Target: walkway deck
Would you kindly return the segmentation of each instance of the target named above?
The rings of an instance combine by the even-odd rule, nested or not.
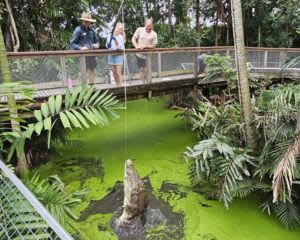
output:
[[[137,97],[145,97],[152,93],[153,96],[164,94],[182,89],[191,89],[195,84],[215,86],[227,84],[223,79],[217,79],[199,82],[197,77],[198,65],[198,57],[200,53],[226,55],[231,57],[231,66],[235,67],[234,47],[227,46],[223,47],[180,48],[144,50],[130,49],[126,50],[125,75],[129,76],[133,79],[127,82],[127,95]],[[34,97],[37,99],[43,99],[53,95],[61,94],[65,94],[68,84],[68,78],[73,78],[76,86],[85,83],[87,74],[85,60],[86,56],[94,56],[99,64],[95,70],[96,76],[96,89],[107,89],[111,91],[121,98],[124,91],[124,87],[117,87],[113,84],[109,84],[109,67],[106,59],[108,55],[121,53],[104,50],[97,50],[93,51],[62,51],[42,52],[8,53],[9,60],[13,81],[31,81],[36,90]],[[246,47],[247,61],[251,66],[251,75],[258,78],[263,77],[272,78],[278,73],[288,60],[300,56],[300,49],[294,49],[282,48],[278,49],[272,48],[260,48]],[[139,70],[136,63],[135,53],[143,53],[148,57],[146,62],[148,71],[147,80],[145,84],[138,80],[139,76]],[[285,71],[283,77],[292,78],[300,78],[300,63],[298,62]]]

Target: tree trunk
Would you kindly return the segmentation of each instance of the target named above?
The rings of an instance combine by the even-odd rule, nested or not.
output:
[[[248,80],[248,76],[246,63],[245,48],[243,28],[242,9],[241,4],[241,0],[231,0],[232,14],[232,21],[234,41],[236,61],[238,79],[240,94],[240,99],[243,117],[245,122],[247,138],[247,144],[251,147],[253,151],[256,151],[258,146],[257,136],[255,131],[255,127],[253,125],[253,120],[254,118],[251,103],[249,85]]]
[[[261,47],[261,25],[259,25],[258,28],[258,47]]]
[[[172,0],[168,0],[168,30],[169,36],[173,37],[172,36],[173,29],[172,26]]]
[[[14,52],[18,52],[20,45],[20,43],[17,30],[14,18],[12,13],[11,8],[9,4],[8,0],[5,0],[6,7],[9,15],[10,20],[13,33],[14,37],[11,38],[14,39],[15,39],[13,49],[14,47]]]
[[[0,61],[1,71],[4,84],[5,83],[10,83],[11,81],[11,76],[8,62],[6,54],[2,31],[0,29]],[[7,96],[8,100],[9,109],[10,113],[12,131],[19,132],[21,131],[19,121],[17,120],[18,114],[16,110],[15,103],[14,95],[10,94]],[[17,149],[18,164],[17,169],[18,173],[22,175],[26,173],[28,169],[28,165],[26,159],[25,152],[24,154],[24,149],[18,148]]]
[[[200,29],[200,0],[196,0],[196,5],[195,9],[196,13],[196,31],[198,32]]]
[[[218,22],[218,18],[217,16],[215,27],[215,46],[218,46],[219,32]]]

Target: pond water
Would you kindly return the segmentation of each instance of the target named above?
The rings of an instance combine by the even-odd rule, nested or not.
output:
[[[145,239],[225,240],[281,240],[285,239],[295,240],[300,238],[300,230],[294,231],[287,231],[280,224],[278,220],[263,213],[258,209],[259,203],[255,197],[244,199],[236,199],[227,211],[222,203],[217,201],[206,200],[203,196],[191,191],[188,176],[188,163],[183,159],[182,154],[188,146],[192,146],[198,141],[195,132],[191,132],[179,118],[175,118],[176,112],[165,108],[166,98],[161,98],[150,101],[145,100],[129,101],[126,112],[122,110],[120,118],[112,122],[110,127],[106,128],[94,127],[88,130],[76,131],[71,134],[72,138],[82,140],[85,145],[81,148],[59,148],[58,153],[50,162],[41,166],[37,169],[43,177],[56,174],[68,185],[70,191],[87,187],[90,191],[83,204],[75,209],[81,219],[75,225],[85,239],[93,240],[98,239],[118,239],[117,235],[111,230],[110,223],[115,211],[123,201],[116,192],[117,186],[122,184],[124,163],[126,159],[132,159],[140,176],[149,182],[154,205],[171,211],[164,213],[173,219],[173,223],[166,221],[145,232]],[[174,226],[175,222],[179,226]]]

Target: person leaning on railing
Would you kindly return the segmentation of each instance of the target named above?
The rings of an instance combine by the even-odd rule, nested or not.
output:
[[[94,29],[90,27],[91,22],[96,22],[96,20],[92,18],[91,14],[87,12],[83,12],[81,17],[80,20],[82,20],[82,24],[81,25],[76,27],[73,33],[71,40],[71,48],[75,50],[89,50],[98,49],[100,44],[99,43],[99,38],[96,33]],[[87,79],[90,84],[93,84],[95,81],[95,77],[94,68],[95,70],[97,64],[96,60],[94,56],[87,56],[86,59]]]
[[[124,43],[126,39],[123,27],[123,24],[119,22],[116,26],[112,35],[110,34],[107,38],[106,47],[110,50],[124,50]],[[122,53],[121,54],[115,55],[109,55],[108,58],[108,63],[110,66],[112,70],[115,81],[117,85],[117,86],[121,86],[123,81],[122,76],[122,68],[124,60],[124,57]]]
[[[153,23],[152,19],[149,19],[145,21],[145,27],[139,27],[135,32],[132,38],[132,43],[136,49],[152,49],[156,47],[157,43],[157,34],[153,29]],[[137,58],[137,64],[140,69],[140,75],[143,82],[145,83],[146,77],[146,56],[143,54],[136,54]]]

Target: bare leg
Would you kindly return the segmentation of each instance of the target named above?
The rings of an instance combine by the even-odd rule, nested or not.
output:
[[[122,75],[122,65],[117,65],[115,66],[116,68],[116,76],[117,76],[116,80],[116,84],[119,86],[121,86],[123,82]]]
[[[113,75],[116,85],[118,85],[118,79],[117,70],[117,66],[115,65],[111,65],[111,69],[113,73]]]
[[[141,79],[143,82],[144,84],[146,81],[146,68],[145,67],[141,67],[140,71],[140,75]]]
[[[93,69],[87,69],[87,83],[92,84],[94,84],[95,80],[95,74]]]

